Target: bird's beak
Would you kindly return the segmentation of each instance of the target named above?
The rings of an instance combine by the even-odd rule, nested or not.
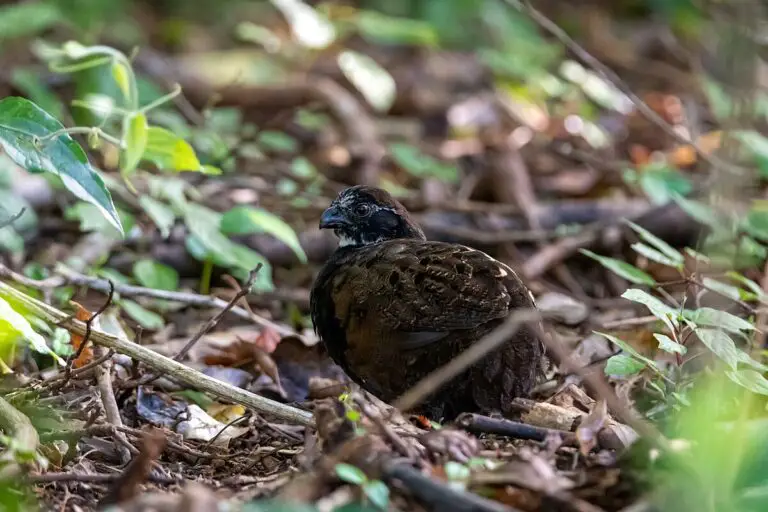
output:
[[[320,229],[335,229],[346,225],[349,223],[345,216],[342,214],[336,206],[331,206],[322,213],[319,225]]]

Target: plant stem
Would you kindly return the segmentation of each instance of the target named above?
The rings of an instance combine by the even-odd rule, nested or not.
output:
[[[81,134],[87,134],[94,133],[101,138],[119,148],[123,149],[124,147],[122,141],[115,137],[108,134],[98,127],[73,127],[69,128],[64,128],[55,131],[43,137],[37,137],[40,143],[45,144],[54,139],[62,135]]]

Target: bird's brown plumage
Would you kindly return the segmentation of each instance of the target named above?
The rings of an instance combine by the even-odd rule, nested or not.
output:
[[[364,236],[352,231],[339,234],[362,242],[339,248],[319,273],[312,290],[311,305],[313,322],[331,357],[358,383],[385,401],[392,401],[432,371],[448,362],[502,322],[512,309],[534,307],[531,295],[512,269],[482,252],[460,245],[424,240],[420,230],[414,225],[410,237],[377,240],[373,233]],[[536,380],[543,349],[533,330],[524,327],[512,340],[445,386],[421,410],[434,418],[451,417],[466,411],[507,411],[513,397],[527,394]],[[352,209],[358,201],[373,201],[387,209],[372,214],[393,215],[407,223],[413,224],[403,207],[382,190],[366,188],[375,192],[367,195],[358,190],[345,204]],[[376,222],[361,222],[370,231],[376,231]],[[352,223],[334,229],[354,229],[356,223]],[[390,225],[394,220],[386,218],[380,221]]]

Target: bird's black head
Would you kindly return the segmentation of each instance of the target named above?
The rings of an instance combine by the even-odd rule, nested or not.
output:
[[[333,229],[340,240],[339,247],[359,247],[391,239],[408,238],[426,240],[424,233],[411,219],[406,209],[385,190],[366,186],[355,186],[343,190],[339,195],[323,213],[319,225],[320,229]]]

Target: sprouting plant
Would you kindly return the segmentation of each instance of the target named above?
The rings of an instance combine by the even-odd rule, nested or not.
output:
[[[361,469],[353,465],[345,463],[338,463],[335,467],[335,473],[339,479],[350,484],[358,486],[367,500],[377,507],[383,510],[387,508],[389,501],[389,489],[383,481],[377,479],[371,480],[367,476]]]

